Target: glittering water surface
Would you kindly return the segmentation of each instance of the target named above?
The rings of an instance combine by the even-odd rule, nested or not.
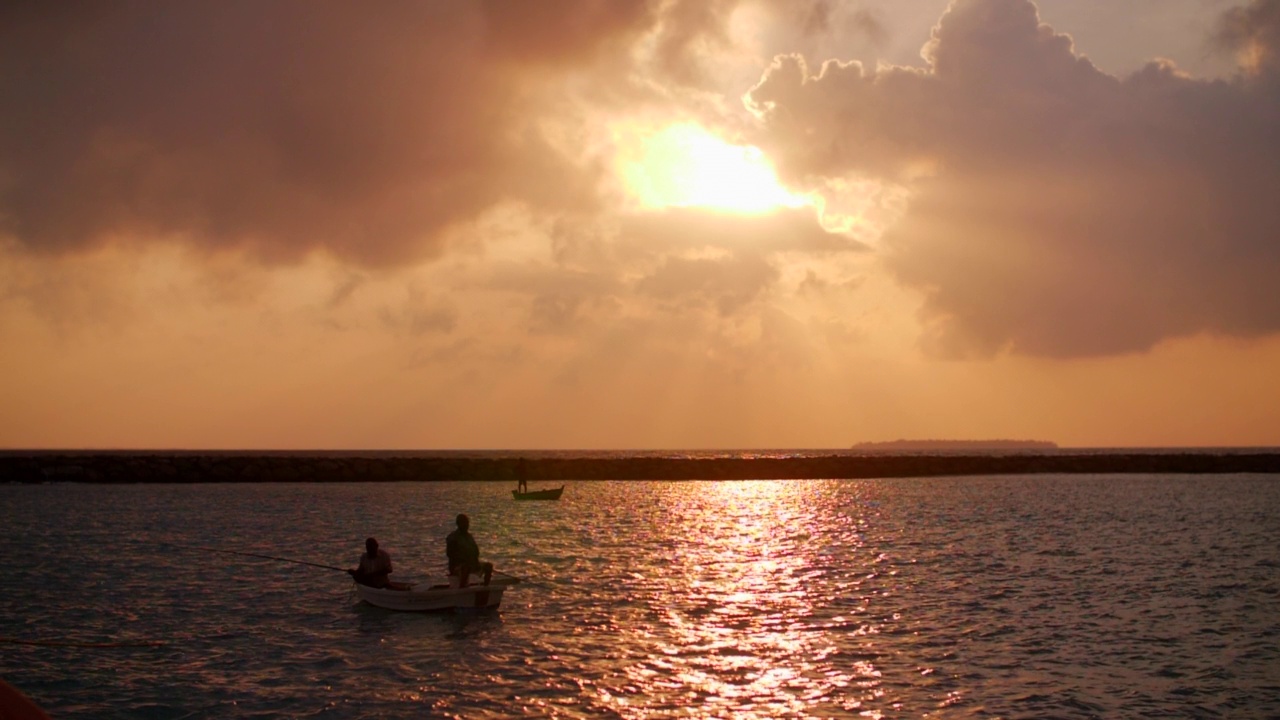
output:
[[[486,483],[0,486],[0,536],[5,542],[0,602],[0,674],[59,718],[386,717],[735,718],[842,717],[1280,717],[1280,477],[1119,475],[816,481],[662,482],[570,482],[561,502],[513,502],[506,485]],[[353,565],[366,535],[375,534],[393,555],[400,580],[441,569],[444,537],[456,512],[468,512],[484,555],[530,582],[507,591],[499,613],[467,616],[393,613],[356,603],[348,577],[334,570],[174,547],[172,543],[266,554],[343,567]]]

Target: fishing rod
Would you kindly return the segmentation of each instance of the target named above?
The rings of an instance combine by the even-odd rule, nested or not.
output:
[[[530,582],[525,579],[500,570],[494,569],[492,572],[493,575],[499,575],[504,576],[510,578],[516,582]]]
[[[495,569],[493,572],[494,575],[501,575],[513,579],[515,582],[528,584],[554,592],[564,590],[561,588],[549,585],[545,583],[518,576]]]
[[[192,550],[229,554],[287,562],[343,572],[349,572],[346,568],[281,557],[262,554],[216,548],[183,545],[174,543],[165,543],[174,547]],[[517,582],[526,583],[552,590],[556,589],[542,583],[523,578],[495,569],[493,573],[511,578]]]
[[[343,572],[347,572],[346,568],[281,557],[262,554],[207,547],[190,546],[173,543],[165,543],[174,547],[193,550],[230,554],[287,562]]]

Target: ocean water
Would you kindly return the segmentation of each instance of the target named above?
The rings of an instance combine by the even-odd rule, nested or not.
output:
[[[875,480],[676,482],[569,482],[561,502],[516,503],[503,483],[121,485],[0,485],[0,675],[58,718],[501,718],[1280,717],[1280,475],[1039,475]],[[345,573],[300,564],[175,547],[186,544],[346,567],[354,564],[366,535],[376,535],[393,555],[399,579],[410,580],[442,569],[444,539],[457,512],[467,512],[484,554],[502,569],[529,581],[507,591],[500,611],[482,615],[415,615],[359,605]]]

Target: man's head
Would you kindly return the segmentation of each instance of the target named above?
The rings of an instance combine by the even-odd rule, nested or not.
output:
[[[379,545],[377,540],[373,537],[369,537],[366,541],[366,550],[369,555],[374,555],[377,553]]]
[[[456,524],[459,529],[466,531],[469,527],[469,517],[465,514],[459,514],[456,518]]]

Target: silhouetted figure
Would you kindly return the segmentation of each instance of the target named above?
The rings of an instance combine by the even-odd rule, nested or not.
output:
[[[522,457],[518,461],[516,469],[517,481],[517,491],[523,493],[528,492],[527,481],[528,473],[526,460]]]
[[[483,585],[489,585],[493,569],[492,563],[480,561],[480,553],[477,543],[469,532],[469,517],[465,514],[459,514],[456,518],[457,529],[448,535],[446,541],[446,551],[450,576],[458,576],[459,587],[468,587],[470,573],[483,573]]]
[[[381,550],[376,539],[371,537],[366,540],[366,552],[361,556],[358,567],[347,571],[360,584],[376,588],[387,588],[391,584],[388,577],[393,571],[391,557],[385,550]]]

